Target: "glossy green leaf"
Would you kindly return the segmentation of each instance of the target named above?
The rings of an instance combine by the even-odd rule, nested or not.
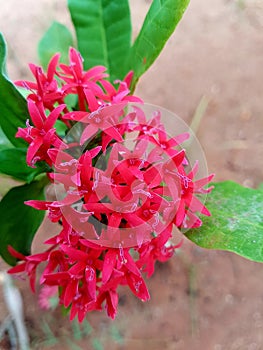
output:
[[[36,199],[40,200],[44,199],[44,194],[43,189],[46,183],[43,181],[37,181],[21,186],[12,188],[3,198],[0,203],[0,254],[7,263],[11,265],[15,264],[16,260],[9,253],[7,249],[8,245],[10,245],[18,251],[26,255],[30,254],[31,244],[35,234],[43,220],[45,212],[36,210],[35,209],[24,204],[25,200]]]
[[[133,84],[135,84],[139,78],[153,63],[160,53],[166,42],[174,31],[184,12],[185,11],[190,0],[153,0],[150,8],[147,14],[140,32],[135,41],[131,49],[131,53],[129,57],[128,68],[127,70],[134,70],[134,77]]]
[[[131,37],[131,27],[129,5],[128,0],[68,0],[68,5],[76,31],[78,47],[84,59],[85,70],[96,65],[103,65],[107,67],[112,81],[117,78],[121,79],[127,73],[125,63],[130,49]]]
[[[56,130],[56,132],[60,137],[64,138],[67,130],[68,130],[68,128],[61,120],[57,120],[54,126]]]
[[[69,47],[73,46],[73,38],[71,33],[67,27],[57,22],[53,22],[52,24],[39,42],[38,49],[39,58],[42,66],[46,69],[51,58],[55,54],[59,52],[61,55],[61,61],[64,63],[68,62],[68,53]]]
[[[225,250],[233,252],[251,260],[263,263],[263,191],[243,187],[236,183],[229,181],[220,183],[216,183],[213,191],[208,195],[206,205],[211,212],[211,217],[203,218],[203,225],[199,228],[188,231],[186,235],[189,239],[198,245],[205,248],[212,249]]]
[[[65,104],[66,104],[69,109],[74,110],[76,107],[78,103],[78,96],[75,94],[68,94],[64,99]]]
[[[3,37],[0,32],[0,125],[2,129],[6,136],[13,145],[17,147],[25,147],[26,143],[23,139],[15,137],[18,127],[25,127],[26,120],[29,119],[29,114],[27,109],[27,105],[26,101],[13,84],[7,77],[5,68],[6,56],[6,44]]]
[[[13,149],[8,149],[0,150],[0,173],[5,174],[26,182],[29,183],[33,181],[35,177],[41,173],[48,171],[48,169],[44,162],[36,165],[36,168],[32,168],[27,165],[26,160],[26,156],[27,150],[25,149],[11,148]]]
[[[9,140],[8,140],[6,136],[2,130],[0,126],[0,150],[9,148],[13,147]]]

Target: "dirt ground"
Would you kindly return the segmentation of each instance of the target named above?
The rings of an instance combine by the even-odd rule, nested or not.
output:
[[[51,314],[38,310],[36,297],[31,295],[27,284],[20,282],[19,287],[24,298],[26,321],[34,349],[131,349],[142,350],[147,348],[153,350],[263,350],[263,267],[233,254],[205,250],[195,246],[186,240],[180,251],[168,264],[158,266],[156,273],[148,282],[151,298],[150,302],[143,304],[137,300],[126,289],[122,290],[118,316],[114,322],[99,314],[89,314],[85,335],[78,333],[75,324],[70,325],[68,319],[63,317],[58,309]],[[192,0],[183,19],[158,60],[141,80],[136,93],[147,102],[164,107],[174,112],[189,124],[202,98],[208,105],[197,133],[198,138],[204,150],[210,172],[215,172],[217,181],[231,179],[249,187],[255,187],[263,181],[262,165],[263,153],[263,117],[262,94],[263,68],[263,0]],[[27,62],[37,62],[36,48],[38,40],[54,19],[68,24],[69,16],[66,10],[66,0],[46,0],[36,1],[0,0],[0,29],[5,35],[9,48],[9,73],[13,80],[28,77]],[[135,35],[138,30],[151,1],[131,0],[131,6]],[[36,251],[46,232],[56,232],[56,228],[47,221],[42,227],[35,243]],[[2,298],[0,302],[0,321],[4,320],[7,314]],[[0,349],[9,349],[1,342]],[[1,262],[2,270],[7,267]],[[47,324],[54,334],[49,333]]]

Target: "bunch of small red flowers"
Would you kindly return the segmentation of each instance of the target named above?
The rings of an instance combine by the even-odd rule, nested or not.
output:
[[[144,301],[149,300],[149,293],[142,274],[153,275],[156,260],[164,262],[171,258],[176,248],[170,241],[174,229],[199,227],[201,222],[196,213],[210,214],[198,197],[209,192],[211,188],[204,188],[211,180],[213,175],[194,181],[197,170],[197,163],[191,168],[184,150],[179,146],[189,137],[187,133],[171,137],[167,134],[158,111],[149,117],[144,114],[142,101],[137,97],[131,95],[129,89],[132,79],[131,71],[123,81],[116,81],[114,85],[107,80],[106,68],[99,65],[84,72],[81,55],[71,47],[69,54],[70,65],[59,64],[59,54],[52,57],[46,75],[41,68],[31,64],[30,68],[37,82],[20,82],[16,83],[32,91],[27,98],[30,117],[24,129],[19,129],[17,136],[28,142],[27,163],[34,168],[40,160],[46,162],[50,169],[47,175],[56,192],[56,200],[48,201],[31,200],[25,203],[39,210],[47,210],[49,219],[60,224],[61,230],[57,235],[45,242],[49,247],[45,252],[28,256],[24,256],[10,247],[9,252],[22,262],[10,269],[10,273],[25,273],[30,277],[31,289],[35,290],[36,270],[40,263],[46,263],[40,279],[41,286],[56,287],[61,305],[70,309],[70,320],[77,315],[80,323],[89,311],[105,308],[110,317],[115,318],[118,304],[118,285],[127,285],[136,296]],[[65,124],[66,134],[62,137],[57,131],[57,122]]]

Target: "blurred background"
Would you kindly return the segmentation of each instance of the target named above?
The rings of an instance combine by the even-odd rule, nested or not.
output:
[[[263,104],[262,99],[263,65],[263,0],[192,0],[182,20],[157,61],[140,80],[136,92],[146,102],[164,107],[175,113],[190,125],[194,121],[196,132],[206,156],[209,172],[216,173],[216,181],[232,179],[247,187],[256,187],[263,182]],[[115,321],[108,320],[103,314],[90,314],[81,328],[76,323],[70,324],[67,317],[63,317],[60,310],[45,312],[39,310],[36,297],[31,294],[27,282],[17,282],[25,302],[25,318],[33,349],[136,349],[221,350],[263,350],[263,266],[230,253],[204,250],[185,240],[181,249],[169,263],[157,267],[155,275],[148,282],[151,298],[150,302],[142,304],[125,289],[121,290],[119,312]],[[8,0],[0,0],[0,29],[8,42],[8,71],[12,80],[31,78],[27,64],[31,62],[37,62],[37,43],[54,19],[72,28],[65,0]],[[151,1],[130,0],[134,35],[138,33]],[[56,226],[45,221],[34,243],[34,250],[39,251],[46,232],[56,233]],[[6,307],[1,296],[0,301],[0,322],[7,316]],[[1,178],[0,195],[4,195],[11,183]],[[0,341],[0,349],[9,349],[6,339]],[[4,270],[8,267],[1,261],[0,268]]]

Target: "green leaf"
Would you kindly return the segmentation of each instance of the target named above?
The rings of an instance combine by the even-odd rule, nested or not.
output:
[[[68,53],[69,47],[73,46],[73,38],[71,33],[67,27],[55,21],[49,28],[40,41],[38,47],[38,53],[40,61],[42,66],[46,69],[50,60],[52,56],[58,52],[60,52],[61,56],[61,61],[64,63],[68,62]]]
[[[56,132],[59,136],[63,138],[64,137],[65,137],[66,132],[68,129],[68,128],[61,120],[57,120],[54,126],[56,130]]]
[[[233,252],[251,260],[263,263],[263,191],[243,187],[236,183],[229,181],[220,183],[216,183],[212,193],[208,195],[206,205],[211,212],[212,216],[204,219],[201,228],[189,230],[185,235],[192,241],[203,248],[225,250]]]
[[[131,53],[129,59],[127,71],[132,69],[134,72],[133,86],[135,85],[139,78],[153,63],[160,53],[166,42],[174,31],[184,12],[185,11],[190,0],[153,0],[150,8],[147,14],[140,32],[135,41],[131,49]]]
[[[13,147],[9,140],[8,140],[6,136],[2,130],[0,126],[0,150]]]
[[[6,44],[3,37],[0,32],[0,125],[2,129],[6,136],[14,146],[19,147],[25,147],[26,143],[23,139],[15,137],[18,127],[25,127],[26,120],[29,119],[29,115],[26,101],[13,84],[6,76],[5,64],[6,62]]]
[[[26,99],[27,99],[27,98],[31,93],[32,95],[32,91],[29,90],[23,87],[18,86],[17,89],[22,96]]]
[[[75,94],[68,94],[64,99],[64,101],[67,106],[67,108],[75,110],[78,102],[78,96]]]
[[[13,149],[8,149],[0,150],[0,173],[5,174],[26,182],[29,183],[33,181],[35,177],[41,173],[48,171],[47,167],[44,163],[40,163],[40,165],[36,165],[36,168],[29,167],[26,163],[26,156],[27,150],[25,149],[11,148]]]
[[[36,210],[35,209],[24,204],[26,200],[34,199],[41,200],[45,199],[43,189],[46,183],[47,182],[43,181],[37,181],[21,186],[12,188],[3,198],[0,203],[0,254],[2,257],[8,264],[13,265],[16,263],[16,259],[10,255],[7,249],[8,245],[10,245],[18,251],[26,255],[30,254],[31,243],[38,228],[43,220],[45,212]]]
[[[121,79],[127,72],[125,68],[125,61],[129,53],[131,40],[131,28],[129,4],[127,0],[68,0],[68,5],[76,31],[78,47],[84,59],[84,66],[86,70],[96,65],[102,65],[107,66],[111,81],[117,78]]]

